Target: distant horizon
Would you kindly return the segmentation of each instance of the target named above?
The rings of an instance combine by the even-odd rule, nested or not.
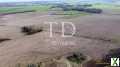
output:
[[[67,0],[0,0],[0,2],[25,2],[38,1],[69,1]],[[95,0],[68,0],[71,1],[97,1]],[[120,1],[118,0],[96,0],[99,1]]]
[[[0,0],[0,2],[26,2],[39,1],[61,1],[59,0],[1,0],[3,1]]]
[[[4,3],[15,2],[26,2],[39,1],[56,1],[65,2],[72,3],[83,2],[96,3],[118,3],[119,5],[120,1],[120,0],[68,0],[70,1],[66,0],[0,0],[0,3]]]

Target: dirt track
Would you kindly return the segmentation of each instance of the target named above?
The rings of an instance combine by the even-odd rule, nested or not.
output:
[[[111,49],[118,48],[120,48],[120,25],[120,15],[102,15],[104,14],[98,15],[93,15],[80,17],[69,19],[60,19],[60,17],[58,16],[53,16],[44,14],[36,13],[28,13],[24,14],[17,14],[2,16],[4,17],[0,18],[0,37],[3,38],[8,38],[13,39],[2,43],[0,43],[0,67],[2,66],[7,67],[7,65],[21,62],[25,63],[24,62],[28,63],[31,62],[37,62],[41,60],[41,59],[54,57],[57,56],[63,56],[70,53],[79,51],[91,57],[92,58],[96,58],[96,59],[100,58],[105,54]],[[76,35],[70,38],[62,38],[60,34],[61,33],[57,33],[53,34],[56,35],[52,38],[49,37],[49,31],[45,31],[35,34],[36,35],[25,36],[21,33],[20,32],[20,28],[25,25],[32,25],[43,26],[45,30],[49,30],[49,27],[43,22],[73,22],[76,26],[77,30]],[[61,30],[60,25],[58,25],[53,28],[54,30],[54,32],[60,32]],[[106,39],[115,41],[116,42],[106,41],[102,40],[102,39]]]

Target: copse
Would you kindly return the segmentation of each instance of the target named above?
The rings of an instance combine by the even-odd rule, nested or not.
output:
[[[99,14],[103,12],[102,9],[91,8],[87,8],[83,6],[75,7],[71,7],[67,6],[63,8],[64,11],[68,11],[72,10],[85,12],[90,13],[95,13]]]
[[[85,12],[92,13],[102,13],[102,9],[90,8],[86,8],[88,9],[84,9]]]
[[[102,13],[102,9],[90,8],[79,7],[77,8],[71,9],[73,10],[85,12],[90,13],[98,13],[98,14]]]
[[[73,10],[86,12],[89,13],[102,13],[102,9],[92,8],[87,7],[83,5],[79,6],[81,5],[77,6],[76,6]]]
[[[75,5],[78,7],[82,6],[83,7],[92,7],[92,4],[79,4]]]
[[[80,11],[88,13],[95,13],[99,14],[103,12],[102,9],[92,8],[88,8],[93,5],[89,4],[83,5],[76,5],[64,4],[58,4],[58,5],[51,8],[62,8],[63,11],[69,11],[73,10],[76,11]]]
[[[85,9],[85,7],[83,7],[79,6],[81,7],[76,7],[72,10],[80,11],[84,11]]]

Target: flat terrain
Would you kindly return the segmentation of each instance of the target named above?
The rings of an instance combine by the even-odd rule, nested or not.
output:
[[[120,48],[120,13],[117,12],[117,14],[113,12],[112,14],[104,14],[106,13],[100,14],[95,14],[82,16],[74,17],[68,18],[70,19],[62,18],[65,16],[51,15],[49,14],[52,12],[33,12],[29,13],[26,13],[14,14],[2,16],[0,18],[0,38],[8,38],[12,40],[5,41],[0,43],[0,67],[6,67],[10,66],[13,67],[12,65],[19,63],[33,63],[42,61],[46,59],[48,60],[51,58],[63,56],[65,56],[74,52],[80,52],[89,57],[95,59],[99,59],[104,55],[111,49]],[[75,24],[77,30],[76,34],[72,37],[66,38],[61,37],[61,32],[60,34],[61,29],[61,25],[60,22],[71,22],[74,24]],[[32,35],[24,35],[21,31],[21,27],[26,26],[30,26],[28,25],[33,25],[43,27],[43,31]],[[50,38],[49,35],[49,24],[45,24],[48,22],[56,22],[59,24],[54,26],[53,28],[54,34],[53,38]],[[65,32],[68,34],[70,33],[68,32],[67,32],[70,28]]]

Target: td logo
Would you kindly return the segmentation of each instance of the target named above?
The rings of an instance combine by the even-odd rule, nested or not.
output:
[[[111,66],[119,67],[120,65],[120,59],[118,58],[111,58]]]

